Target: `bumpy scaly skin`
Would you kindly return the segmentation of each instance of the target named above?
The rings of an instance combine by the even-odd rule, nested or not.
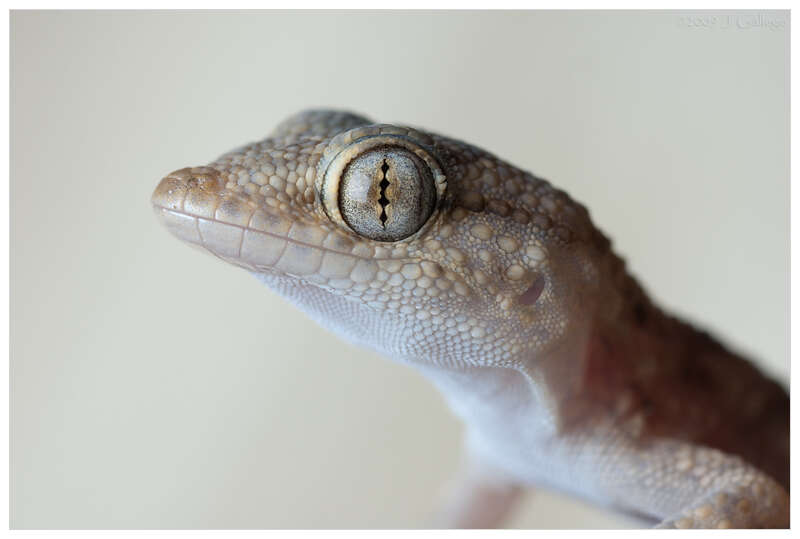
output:
[[[416,366],[436,384],[467,428],[465,473],[456,479],[440,525],[481,527],[498,524],[524,485],[552,486],[660,522],[663,527],[788,527],[788,397],[783,389],[708,336],[667,315],[651,304],[582,207],[552,185],[463,142],[409,128],[378,124],[349,113],[322,110],[299,113],[281,124],[269,138],[228,153],[206,167],[184,168],[164,177],[151,198],[161,221],[179,238],[254,273],[260,280],[341,336]],[[370,139],[384,145],[405,144],[437,172],[431,188],[438,189],[434,211],[418,231],[399,241],[375,241],[355,233],[339,213],[345,202],[336,203],[339,173],[326,174],[347,150],[356,157]],[[398,185],[381,185],[381,218],[402,216],[393,205],[399,184],[387,163],[380,172]]]

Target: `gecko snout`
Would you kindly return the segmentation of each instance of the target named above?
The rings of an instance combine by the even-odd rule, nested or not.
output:
[[[208,210],[217,196],[224,188],[224,182],[220,174],[217,170],[207,167],[187,167],[170,173],[161,180],[151,196],[151,202],[154,206],[179,211]]]
[[[170,173],[161,180],[151,196],[151,203],[158,218],[167,229],[181,240],[198,245],[203,243],[199,231],[198,219],[215,221],[221,218],[226,221],[232,220],[236,214],[242,213],[239,204],[233,201],[223,205],[224,181],[219,171],[208,167],[187,167]],[[226,214],[220,216],[221,211]]]

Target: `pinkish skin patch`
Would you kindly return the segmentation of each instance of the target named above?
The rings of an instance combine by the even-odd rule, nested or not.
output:
[[[545,283],[544,277],[540,275],[537,278],[525,292],[518,297],[518,302],[523,305],[533,305],[541,295],[544,289]]]

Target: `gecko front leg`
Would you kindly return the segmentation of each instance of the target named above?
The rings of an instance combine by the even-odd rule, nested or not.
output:
[[[656,488],[664,489],[665,493],[682,504],[681,509],[671,513],[659,524],[658,528],[789,528],[789,497],[784,488],[769,476],[740,459],[712,449],[685,444],[673,449],[674,443],[667,443],[661,448],[655,448],[652,455],[648,456],[651,470],[644,479],[656,482]],[[670,451],[665,455],[660,455],[665,451]]]
[[[688,443],[669,440],[654,440],[642,445],[628,439],[613,450],[618,456],[610,467],[618,472],[610,485],[616,499],[624,505],[662,519],[657,528],[789,528],[789,497],[785,489],[775,480],[738,457],[713,449]]]
[[[463,453],[459,466],[454,476],[443,489],[439,507],[432,521],[432,527],[442,529],[485,529],[498,527],[505,521],[516,505],[524,491],[521,484],[492,465],[485,459],[467,448]]]

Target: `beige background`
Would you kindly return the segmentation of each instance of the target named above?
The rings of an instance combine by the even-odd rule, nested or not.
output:
[[[163,174],[187,165],[202,165],[235,146],[260,138],[288,114],[312,106],[346,107],[380,120],[417,125],[468,140],[549,179],[583,202],[658,301],[710,329],[785,381],[789,370],[788,137],[788,13],[767,13],[688,20],[679,13],[444,13],[170,13],[14,12],[11,18],[11,525],[15,528],[151,528],[414,527],[423,525],[438,488],[454,470],[460,430],[441,399],[415,372],[343,343],[313,325],[242,271],[184,246],[160,229],[149,208],[149,194]],[[555,528],[631,526],[630,522],[559,495],[543,492],[527,499],[510,526]]]

